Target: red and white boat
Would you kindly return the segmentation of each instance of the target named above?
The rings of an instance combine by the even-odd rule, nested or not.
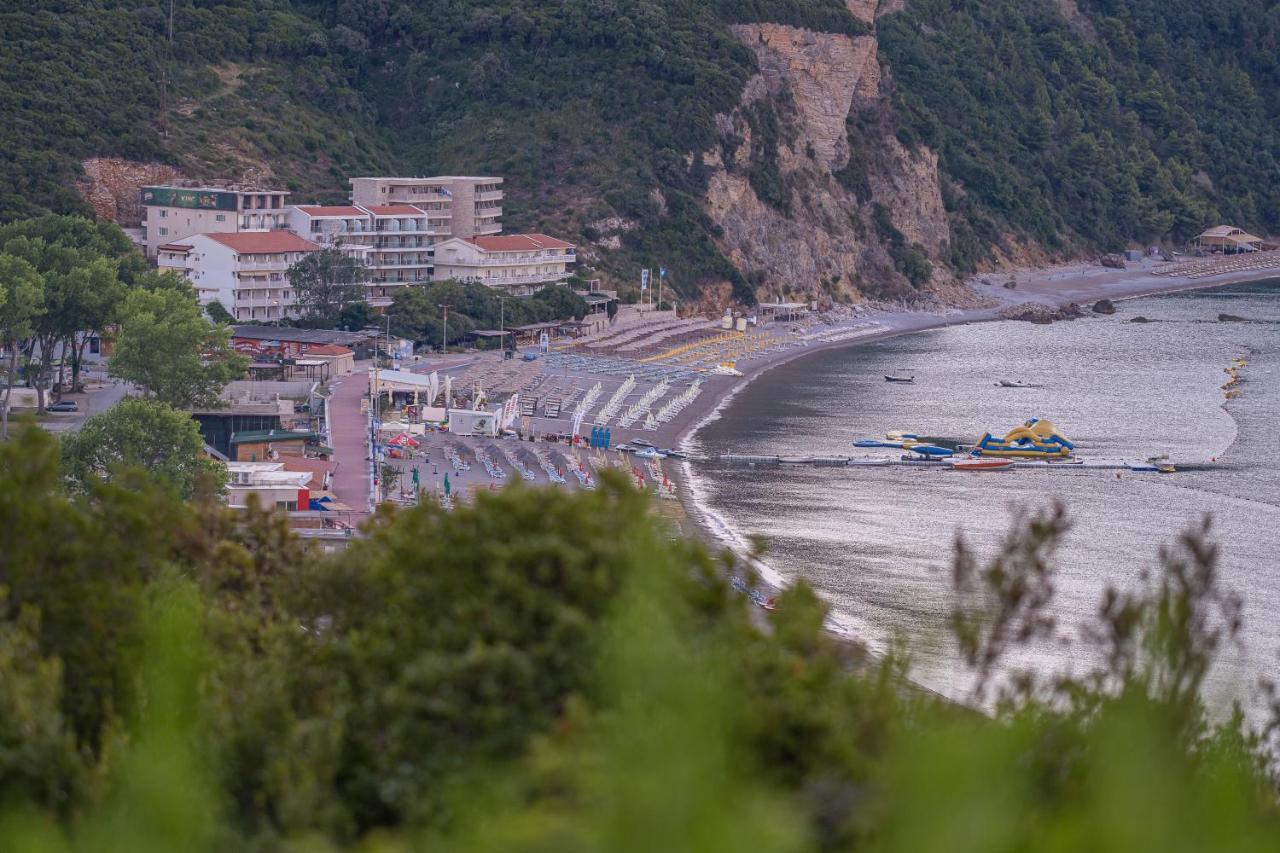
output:
[[[967,471],[985,471],[1006,469],[1013,465],[1013,460],[997,458],[971,458],[957,460],[952,464],[956,470]]]

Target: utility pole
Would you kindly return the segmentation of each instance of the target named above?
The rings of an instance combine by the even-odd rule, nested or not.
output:
[[[389,327],[391,314],[389,312],[384,315],[386,321],[385,346],[386,354],[388,362],[388,369],[393,366],[393,361],[390,346],[390,331]]]
[[[447,355],[447,321],[449,305],[447,304],[437,304],[439,308],[443,309],[442,351],[442,354]]]
[[[175,0],[169,0],[167,18],[165,55],[162,66],[160,81],[160,107],[159,124],[161,133],[168,138],[168,84],[173,62],[174,14]]]
[[[505,353],[507,349],[505,331],[505,301],[511,296],[505,295],[497,295],[500,302],[500,327],[499,331],[504,333],[500,335],[500,342],[503,353],[503,358],[505,358]]]

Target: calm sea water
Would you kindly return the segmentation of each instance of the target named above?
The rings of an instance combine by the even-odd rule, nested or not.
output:
[[[1280,281],[1122,302],[1118,314],[1043,327],[1020,323],[986,323],[934,331],[855,348],[822,352],[768,372],[749,385],[692,442],[711,459],[725,452],[773,454],[864,454],[850,442],[896,429],[972,442],[987,430],[1000,435],[1032,416],[1053,420],[1087,459],[1140,459],[1164,453],[1181,462],[1220,461],[1222,469],[1160,476],[1092,470],[1014,471],[978,474],[900,468],[743,467],[708,461],[692,465],[694,491],[730,543],[761,534],[769,543],[768,566],[781,577],[805,577],[833,606],[840,625],[874,647],[884,648],[893,637],[908,638],[918,681],[951,696],[962,696],[969,684],[944,627],[951,607],[950,558],[957,534],[986,555],[995,550],[1016,513],[1063,501],[1074,526],[1059,553],[1055,605],[1060,638],[1033,649],[1018,662],[1043,672],[1080,671],[1097,658],[1078,638],[1107,585],[1129,587],[1156,564],[1157,549],[1208,514],[1213,520],[1225,584],[1246,596],[1243,645],[1224,653],[1210,683],[1211,700],[1249,699],[1259,676],[1280,676],[1280,386]],[[1241,398],[1227,402],[1221,387],[1234,357],[1248,358]],[[888,384],[882,377],[900,369],[916,375],[915,385]],[[1042,386],[1032,389],[997,388],[999,379],[1023,380]],[[1243,316],[1256,322],[1219,323],[1219,312]],[[1140,314],[1157,322],[1129,323]]]

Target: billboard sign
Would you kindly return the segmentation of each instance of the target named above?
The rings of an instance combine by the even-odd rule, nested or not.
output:
[[[142,205],[153,206],[173,207],[202,210],[237,211],[237,193],[214,190],[161,187],[142,187],[140,192]]]

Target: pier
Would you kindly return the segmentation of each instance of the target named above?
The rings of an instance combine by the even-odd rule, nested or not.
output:
[[[821,467],[877,468],[884,467],[897,467],[951,469],[951,459],[920,459],[884,457],[815,455],[811,456],[794,456],[731,454],[721,454],[717,460],[728,463],[761,466],[802,465]],[[1133,470],[1129,465],[1140,460],[1093,460],[1057,461],[1035,460],[1013,460],[1007,469],[1058,470],[1112,470],[1136,473],[1159,473]],[[1222,470],[1225,466],[1215,463],[1162,461],[1156,464],[1172,466],[1178,472],[1212,470]],[[958,456],[953,459],[970,458],[965,456]]]

